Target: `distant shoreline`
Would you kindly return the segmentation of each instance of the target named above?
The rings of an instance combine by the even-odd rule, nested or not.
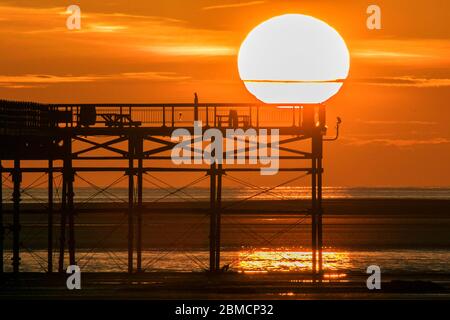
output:
[[[329,214],[333,215],[346,214],[366,215],[377,214],[416,215],[426,214],[430,217],[437,216],[450,217],[450,200],[438,199],[324,199],[323,204],[324,214]],[[231,213],[260,214],[270,213],[287,214],[297,214],[310,208],[310,200],[303,199],[299,200],[251,200],[247,201],[237,200],[233,201],[225,200],[222,203],[222,210],[223,214]],[[209,210],[209,201],[173,202],[164,202],[143,202],[143,214],[152,213],[171,213],[178,214],[187,213],[192,214],[206,212]],[[100,202],[82,203],[75,203],[75,210],[82,212],[94,212],[103,213],[128,210],[128,203],[124,202]],[[38,212],[47,212],[46,203],[21,203],[20,208],[21,212],[25,213]],[[12,203],[3,203],[3,209],[5,214],[11,213],[12,209]],[[55,213],[59,212],[59,203],[54,204]]]

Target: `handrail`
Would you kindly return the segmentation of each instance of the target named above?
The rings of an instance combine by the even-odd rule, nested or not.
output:
[[[260,103],[135,103],[100,103],[38,104],[7,101],[0,101],[0,123],[4,123],[6,126],[13,127],[13,122],[11,115],[17,115],[26,120],[17,125],[22,128],[41,127],[78,127],[82,126],[99,127],[104,126],[108,127],[115,126],[114,119],[121,119],[120,127],[140,126],[145,127],[181,127],[192,123],[196,120],[202,121],[204,126],[208,127],[212,126],[217,127],[218,117],[226,117],[232,109],[236,110],[240,118],[244,118],[250,127],[271,127],[275,126],[311,128],[316,125],[313,120],[314,112],[310,111],[319,108],[274,108],[281,105],[267,105]],[[102,120],[106,114],[116,114],[120,117],[111,117],[112,121],[106,123]],[[84,111],[84,119],[88,119],[86,123],[81,121],[80,113]],[[30,105],[32,109],[24,107]]]

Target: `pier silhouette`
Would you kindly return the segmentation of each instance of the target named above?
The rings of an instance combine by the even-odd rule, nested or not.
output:
[[[59,243],[58,272],[65,272],[64,254],[68,249],[70,265],[76,264],[76,215],[77,205],[74,200],[74,181],[78,173],[120,172],[128,176],[128,210],[127,215],[128,235],[128,273],[142,272],[143,175],[148,172],[204,172],[209,178],[210,207],[209,256],[209,271],[218,273],[228,268],[221,267],[221,225],[223,178],[229,172],[252,172],[261,170],[250,166],[240,167],[224,164],[213,164],[201,167],[174,166],[168,153],[177,144],[167,139],[176,130],[182,128],[194,134],[194,120],[201,120],[204,129],[213,128],[225,133],[227,129],[268,129],[279,129],[280,172],[301,172],[310,178],[311,194],[310,208],[306,213],[311,219],[312,274],[321,274],[323,262],[322,255],[322,203],[323,143],[326,132],[325,105],[307,105],[302,107],[280,108],[272,105],[236,103],[202,103],[126,104],[48,104],[8,101],[0,101],[0,156],[2,173],[10,174],[13,186],[12,199],[12,265],[14,273],[18,273],[21,260],[21,201],[22,175],[29,173],[42,173],[48,176],[47,263],[47,272],[53,272],[54,230],[59,225]],[[5,229],[4,220],[5,205],[1,202],[0,231],[0,272],[4,272]],[[54,176],[57,172],[62,175],[61,204],[54,203]],[[246,147],[242,150],[235,149],[235,154],[245,151],[245,158],[249,160],[248,151],[257,148],[269,148],[270,144],[253,146],[246,138]],[[301,150],[291,144],[300,141],[308,141],[308,150]],[[294,160],[297,165],[293,167],[283,167],[283,160]],[[119,160],[126,165],[118,166],[109,166],[109,160]],[[194,148],[195,136],[190,142],[193,157],[200,151]],[[152,142],[152,147],[146,148],[144,142]],[[88,147],[75,149],[77,143]],[[107,141],[99,142],[98,137],[107,138]],[[96,160],[95,167],[89,163]],[[42,167],[42,160],[48,163]],[[105,151],[108,155],[98,153]]]

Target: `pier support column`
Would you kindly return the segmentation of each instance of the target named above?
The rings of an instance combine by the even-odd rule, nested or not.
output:
[[[137,141],[136,140],[137,146],[138,163],[137,178],[137,221],[136,244],[137,263],[136,267],[138,272],[142,272],[142,225],[143,221],[142,217],[143,205],[143,138],[139,137]]]
[[[74,176],[74,172],[72,166],[72,162],[70,158],[67,172],[67,176],[68,174],[67,181],[67,204],[69,232],[68,248],[69,250],[69,259],[70,265],[76,265],[75,248],[75,231],[74,214],[75,216],[74,207],[74,192],[73,188]]]
[[[64,172],[63,174],[63,178],[61,195],[60,216],[60,245],[59,249],[58,272],[60,273],[64,273],[64,259],[65,252],[66,230],[66,225],[67,195],[67,191],[66,184],[64,181]]]
[[[75,250],[75,236],[74,213],[74,195],[73,184],[75,175],[72,164],[72,141],[71,137],[66,137],[64,140],[63,181],[63,197],[61,226],[62,230],[61,229],[62,260],[64,256],[64,247],[63,240],[65,243],[65,232],[66,218],[68,218],[68,240],[69,262],[70,265],[76,265]],[[63,261],[61,266],[59,272],[63,272]]]
[[[3,168],[0,159],[0,275],[3,274],[4,270],[4,231],[3,212],[3,179],[2,170]]]
[[[128,153],[129,165],[127,175],[128,173],[128,236],[128,273],[133,273],[134,270],[133,265],[133,260],[134,254],[133,250],[134,232],[134,221],[133,217],[134,213],[134,168],[135,144],[135,137],[130,135],[128,142]]]
[[[311,169],[312,167],[311,176],[311,220],[312,254],[312,272],[315,277],[317,270],[317,167],[316,140],[317,138],[315,133],[312,138],[312,160]]]
[[[217,221],[216,214],[217,216],[216,207],[216,163],[211,164],[209,173],[210,175],[210,233],[209,237],[210,251],[210,261],[209,272],[213,272],[217,271],[216,260],[216,245],[217,241],[216,236],[217,238],[216,232],[217,228],[216,225]]]
[[[71,151],[71,138],[64,138],[64,157],[63,161],[62,182],[61,200],[60,215],[60,246],[59,250],[58,273],[64,273],[65,248],[66,242],[66,226],[67,222],[68,214],[71,215],[70,210],[70,206],[68,205],[69,199],[69,194],[73,195],[73,187],[70,193],[69,187],[69,183],[72,187],[73,179],[73,172],[72,167],[70,149]],[[69,238],[69,256],[71,264],[74,259],[74,252],[71,253],[70,246],[74,244],[70,239],[74,235],[72,234],[68,236]],[[73,208],[73,197],[72,199],[72,210]],[[69,229],[69,233],[72,233],[73,230],[71,232]],[[70,179],[72,182],[68,183]],[[70,216],[68,220],[71,220]]]
[[[221,243],[221,212],[222,190],[222,182],[223,166],[222,164],[218,164],[217,179],[217,183],[216,216],[216,234],[215,255],[216,253],[215,263],[216,269],[219,270],[220,268]]]
[[[311,210],[312,218],[312,271],[315,276],[317,273],[321,274],[323,270],[323,249],[322,214],[323,209],[322,206],[322,182],[323,168],[322,163],[323,137],[321,131],[317,130],[313,135],[312,140],[312,172],[311,176],[312,182],[312,212]]]
[[[20,264],[20,228],[21,230],[20,221],[20,194],[21,196],[20,186],[22,179],[22,174],[20,168],[20,160],[16,159],[14,162],[14,169],[12,174],[13,184],[13,224],[12,228],[13,234],[13,251],[12,264],[14,273],[18,273]]]
[[[322,188],[323,166],[322,162],[323,154],[323,135],[319,135],[317,143],[318,152],[317,163],[317,222],[317,235],[318,257],[318,271],[321,275],[323,271],[323,241],[322,218],[323,211],[322,202]]]
[[[47,272],[52,274],[53,270],[53,161],[49,159],[48,166],[48,170],[49,168],[48,175],[48,220],[47,241]]]

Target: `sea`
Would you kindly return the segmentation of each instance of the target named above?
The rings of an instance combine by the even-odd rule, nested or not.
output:
[[[391,274],[421,274],[430,275],[448,274],[450,282],[450,250],[413,249],[407,250],[372,250],[368,251],[360,250],[342,251],[338,249],[329,248],[324,250],[323,257],[323,268],[326,274],[343,276],[353,273],[364,273],[370,265],[378,265],[382,271]],[[294,272],[310,272],[312,268],[311,252],[303,248],[236,248],[232,250],[224,250],[221,255],[221,267],[229,271],[244,273]],[[144,250],[142,254],[142,262],[143,270],[147,272],[200,272],[208,270],[209,256],[208,250],[187,250],[155,249],[153,250]],[[101,248],[101,249],[77,251],[77,264],[84,272],[127,272],[127,251]],[[25,272],[46,272],[47,264],[47,252],[43,250],[24,250],[21,254],[21,260],[20,271]],[[8,249],[4,254],[6,272],[12,272],[12,267],[7,261],[12,257],[12,252]],[[54,270],[57,270],[58,253],[54,251]],[[69,264],[67,253],[65,259],[65,265]]]
[[[323,187],[323,197],[326,199],[419,199],[450,200],[450,188],[446,187],[327,187]],[[254,200],[284,200],[307,199],[311,197],[310,192],[310,188],[298,186],[280,187],[273,189],[270,187],[258,186],[260,187],[244,187],[240,188],[232,187],[223,188],[222,195],[223,199],[232,201],[237,200],[249,199]],[[143,193],[143,202],[179,202],[196,200],[199,201],[209,201],[209,190],[205,188],[194,187],[184,188],[162,187],[164,188],[144,188]],[[127,188],[119,188],[88,187],[84,188],[75,188],[75,202],[82,202],[101,203],[115,201],[128,201],[128,192]],[[40,202],[45,203],[47,200],[47,190],[43,188],[25,188],[21,196],[22,203],[33,203]],[[11,192],[5,190],[3,193],[3,202],[11,202],[12,198]],[[60,196],[59,189],[55,189],[55,195],[56,201]]]
[[[369,265],[379,265],[382,271],[393,273],[450,274],[450,249],[416,248],[407,249],[353,250],[342,250],[332,247],[326,247],[323,252],[325,273],[344,276],[352,272],[364,272]],[[307,247],[251,247],[223,248],[220,266],[227,270],[246,273],[291,272],[307,272],[312,269],[311,252]],[[324,199],[423,199],[450,200],[450,188],[435,187],[326,187],[323,189]],[[181,272],[201,272],[208,269],[209,253],[206,249],[153,248],[142,252],[142,266],[145,271],[154,272],[172,271]],[[127,251],[104,248],[87,249],[77,250],[77,263],[85,272],[125,272],[127,268]],[[310,197],[308,187],[282,187],[264,193],[265,187],[257,188],[226,188],[223,192],[223,199],[230,200],[250,199],[255,200],[283,200],[306,199]],[[209,201],[209,193],[206,188],[191,188],[184,190],[172,188],[145,188],[143,194],[144,202]],[[76,202],[98,202],[127,201],[128,193],[127,188],[115,188],[106,190],[93,188],[75,188]],[[21,271],[30,272],[45,272],[47,267],[47,251],[21,248]],[[46,202],[47,193],[45,189],[33,188],[22,193],[22,202],[27,203]],[[5,250],[4,255],[6,272],[11,271],[10,259],[12,255],[11,250]],[[3,202],[10,202],[10,194],[3,189]],[[58,253],[55,249],[54,256],[55,269],[57,261]],[[60,196],[55,192],[55,199]],[[66,266],[68,258],[66,253]]]

